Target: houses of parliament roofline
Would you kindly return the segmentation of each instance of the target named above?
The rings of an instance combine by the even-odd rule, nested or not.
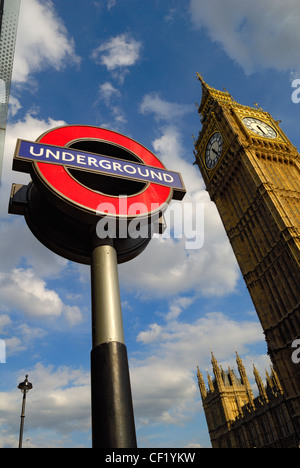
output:
[[[253,363],[253,372],[259,396],[254,397],[253,391],[249,381],[243,361],[236,351],[236,362],[239,375],[230,367],[225,371],[219,364],[212,351],[212,358],[213,378],[207,370],[207,387],[199,367],[197,367],[198,383],[213,448],[291,448],[297,446],[297,438],[286,407],[286,403],[278,377],[272,365],[269,373],[266,369],[266,385]]]
[[[253,392],[242,360],[236,351],[236,361],[239,373],[237,377],[235,370],[230,367],[225,372],[222,367],[217,361],[212,351],[212,365],[214,378],[211,377],[208,371],[207,372],[208,389],[207,390],[203,376],[198,367],[197,370],[198,383],[201,395],[203,400],[213,397],[213,393],[217,392],[228,391],[231,387],[232,391],[244,388],[248,397],[248,402],[251,403],[254,399]],[[271,369],[270,375],[266,369],[266,378],[267,384],[265,388],[263,381],[253,362],[253,372],[260,397],[263,401],[268,401],[268,394],[275,394],[273,395],[283,394],[283,391],[276,373],[272,365],[270,365]]]

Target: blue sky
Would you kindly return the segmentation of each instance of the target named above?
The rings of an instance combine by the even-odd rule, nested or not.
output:
[[[84,0],[22,0],[0,198],[0,338],[6,343],[6,364],[0,364],[0,447],[16,447],[18,440],[21,394],[16,388],[27,372],[35,390],[29,392],[24,447],[91,447],[89,354],[91,349],[90,298],[89,267],[70,263],[48,251],[33,237],[22,218],[6,214],[11,183],[29,183],[29,176],[12,172],[12,158],[17,138],[35,140],[48,129],[67,124],[87,124],[111,129],[129,136],[153,151],[169,169],[181,172],[188,190],[185,202],[204,206],[204,243],[201,249],[186,249],[186,239],[169,239],[155,238],[141,257],[119,267],[126,344],[128,349],[138,442],[139,447],[211,447],[196,378],[196,365],[204,372],[210,368],[210,347],[225,369],[233,365],[237,348],[251,376],[252,360],[264,376],[264,368],[269,366],[264,336],[215,207],[210,201],[198,170],[194,165],[193,136],[197,136],[201,126],[196,104],[201,102],[201,88],[195,73],[200,72],[209,84],[219,89],[226,88],[238,102],[248,105],[257,103],[276,118],[295,146],[299,145],[299,105],[292,101],[293,81],[300,78],[299,20],[300,10],[298,0],[226,0]]]

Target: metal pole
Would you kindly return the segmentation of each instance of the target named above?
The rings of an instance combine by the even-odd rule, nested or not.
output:
[[[117,254],[113,245],[96,245],[93,250],[91,260],[92,310],[92,325],[93,347],[91,354],[91,381],[92,403],[92,430],[93,448],[137,448],[128,362],[127,351],[124,340],[120,293],[118,273]]]
[[[26,397],[26,392],[24,392],[23,397],[22,404],[21,419],[20,428],[19,445],[19,449],[22,448],[23,440],[23,435],[24,425],[25,415]]]
[[[26,396],[29,391],[33,388],[33,384],[28,381],[28,375],[26,375],[24,382],[22,382],[18,385],[18,389],[20,389],[23,394],[22,406],[21,417],[20,431],[19,442],[19,448],[22,448],[24,424],[25,416]]]

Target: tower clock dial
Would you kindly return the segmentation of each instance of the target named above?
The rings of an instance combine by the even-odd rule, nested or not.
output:
[[[247,117],[243,119],[245,126],[253,132],[257,134],[262,137],[264,137],[270,139],[274,139],[277,137],[277,133],[275,131],[271,126],[264,122],[258,119],[249,117]]]
[[[213,169],[217,164],[222,154],[223,146],[223,140],[222,136],[219,132],[215,132],[211,137],[208,143],[205,154],[205,162],[208,169]]]

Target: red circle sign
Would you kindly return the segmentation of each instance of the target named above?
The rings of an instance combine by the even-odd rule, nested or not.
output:
[[[99,205],[112,206],[112,213],[106,211],[102,213],[119,217],[143,216],[144,217],[164,210],[172,197],[172,188],[156,184],[152,182],[148,182],[143,190],[137,194],[128,196],[127,203],[120,203],[120,197],[107,195],[89,188],[76,180],[68,171],[64,165],[56,164],[49,164],[41,162],[34,162],[37,174],[46,186],[59,197],[66,202],[94,214],[101,215],[101,210],[99,213]],[[85,126],[74,126],[60,127],[49,131],[42,135],[38,141],[45,144],[67,147],[78,141],[91,140],[103,141],[125,149],[137,156],[143,164],[161,169],[166,168],[153,153],[135,141],[121,134],[97,127]],[[135,213],[131,213],[133,205],[135,208]]]

